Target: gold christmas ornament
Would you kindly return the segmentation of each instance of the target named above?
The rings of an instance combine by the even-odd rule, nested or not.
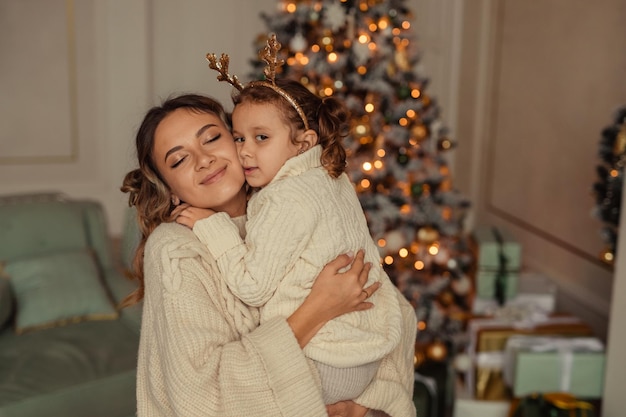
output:
[[[417,238],[419,242],[427,245],[432,243],[439,239],[439,232],[431,226],[424,226],[419,229],[417,233]]]
[[[411,127],[411,132],[412,136],[420,142],[422,141],[427,137],[428,133],[426,126],[420,123],[416,124]]]
[[[441,192],[446,192],[452,190],[452,183],[451,179],[447,178],[440,183],[440,184],[439,188]]]
[[[447,290],[443,290],[439,295],[438,299],[441,304],[445,307],[447,307],[453,304],[454,302],[454,295],[449,291]]]
[[[611,250],[607,248],[601,253],[600,258],[602,261],[610,265],[613,265],[614,259],[614,255],[612,251]]]
[[[443,138],[441,138],[438,142],[438,147],[439,149],[444,151],[449,150],[452,148],[453,144],[451,140],[449,138],[445,137]]]
[[[441,362],[447,358],[448,352],[446,345],[440,341],[435,341],[426,347],[426,355],[427,359],[434,361]]]
[[[414,356],[414,367],[417,368],[421,366],[426,360],[426,356],[424,352],[416,350]]]
[[[399,47],[397,51],[395,52],[394,56],[394,60],[396,65],[400,70],[405,71],[410,71],[410,65],[406,50],[403,48]]]
[[[615,144],[614,142],[613,154],[616,156],[622,155],[626,150],[626,122],[624,122],[619,132],[616,137]]]

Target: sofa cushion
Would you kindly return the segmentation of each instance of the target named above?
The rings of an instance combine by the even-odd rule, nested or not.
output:
[[[0,261],[8,261],[26,256],[33,256],[47,253],[51,251],[80,249],[90,247],[86,230],[86,221],[82,206],[60,201],[46,201],[15,204],[0,205],[0,231],[2,231],[0,249]]]
[[[104,321],[87,321],[63,327],[45,329],[20,335],[6,331],[0,333],[0,416],[61,416],[82,417],[130,415],[134,408],[134,387],[138,345],[137,333],[120,320]]]
[[[87,320],[108,320],[118,318],[119,314],[102,283],[99,270],[91,251],[84,249],[56,252],[18,259],[6,263],[5,270],[9,276],[16,302],[15,328],[17,333],[40,328],[51,327]]]

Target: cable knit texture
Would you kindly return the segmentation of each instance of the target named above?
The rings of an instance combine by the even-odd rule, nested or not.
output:
[[[380,265],[378,250],[370,235],[366,220],[353,185],[345,174],[336,179],[330,177],[320,162],[321,146],[317,145],[308,151],[287,161],[270,184],[254,195],[248,205],[247,235],[245,241],[239,237],[236,226],[225,213],[219,213],[196,223],[194,231],[217,259],[218,265],[233,293],[247,304],[261,307],[261,323],[278,316],[287,317],[299,306],[308,294],[314,280],[323,267],[341,253],[365,249],[366,260],[374,264],[367,284],[380,281],[383,286],[369,299],[376,307],[366,311],[346,314],[326,324],[305,348],[305,354],[316,361],[339,368],[358,366],[379,360],[396,347],[400,339],[401,315],[393,284]],[[218,235],[221,239],[210,239]]]
[[[137,391],[138,417],[195,417],[238,416],[328,417],[321,396],[319,381],[311,370],[311,361],[306,359],[286,321],[280,317],[270,320],[251,331],[258,321],[258,311],[242,303],[228,290],[210,254],[189,229],[177,224],[161,224],[150,237],[145,250],[145,279],[146,286],[138,361]],[[413,381],[413,358],[416,323],[413,309],[397,289],[396,295],[403,312],[402,339],[397,348],[383,359],[374,380],[356,401],[373,410],[381,410],[391,417],[415,417],[415,409],[412,401]],[[242,234],[245,218],[236,218],[235,222]],[[378,411],[369,411],[368,417],[380,416]]]
[[[161,224],[150,237],[145,252],[145,272],[146,286],[138,361],[137,391],[138,417],[211,416],[302,416],[321,417],[326,415],[318,383],[311,373],[310,366],[286,321],[282,317],[268,321],[254,330],[258,321],[258,312],[242,303],[228,291],[211,256],[188,228],[177,224]]]

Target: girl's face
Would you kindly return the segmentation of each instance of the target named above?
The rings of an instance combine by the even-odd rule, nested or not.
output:
[[[244,186],[245,179],[232,135],[219,117],[210,113],[199,113],[186,109],[177,109],[165,117],[158,126],[155,132],[153,157],[158,170],[169,187],[173,197],[199,208],[207,208],[217,211],[224,211],[233,216],[245,214],[246,194]]]
[[[272,105],[246,102],[236,106],[232,113],[233,131],[233,136],[237,145],[240,160],[244,169],[246,181],[253,187],[264,187],[273,179],[279,170],[288,159],[298,154],[298,150],[304,145],[292,143],[290,128],[280,116],[277,108]]]

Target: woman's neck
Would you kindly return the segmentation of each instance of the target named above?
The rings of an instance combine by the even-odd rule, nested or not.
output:
[[[246,214],[247,200],[247,190],[245,185],[234,198],[227,204],[215,211],[222,211],[227,213],[231,217],[238,217]]]

